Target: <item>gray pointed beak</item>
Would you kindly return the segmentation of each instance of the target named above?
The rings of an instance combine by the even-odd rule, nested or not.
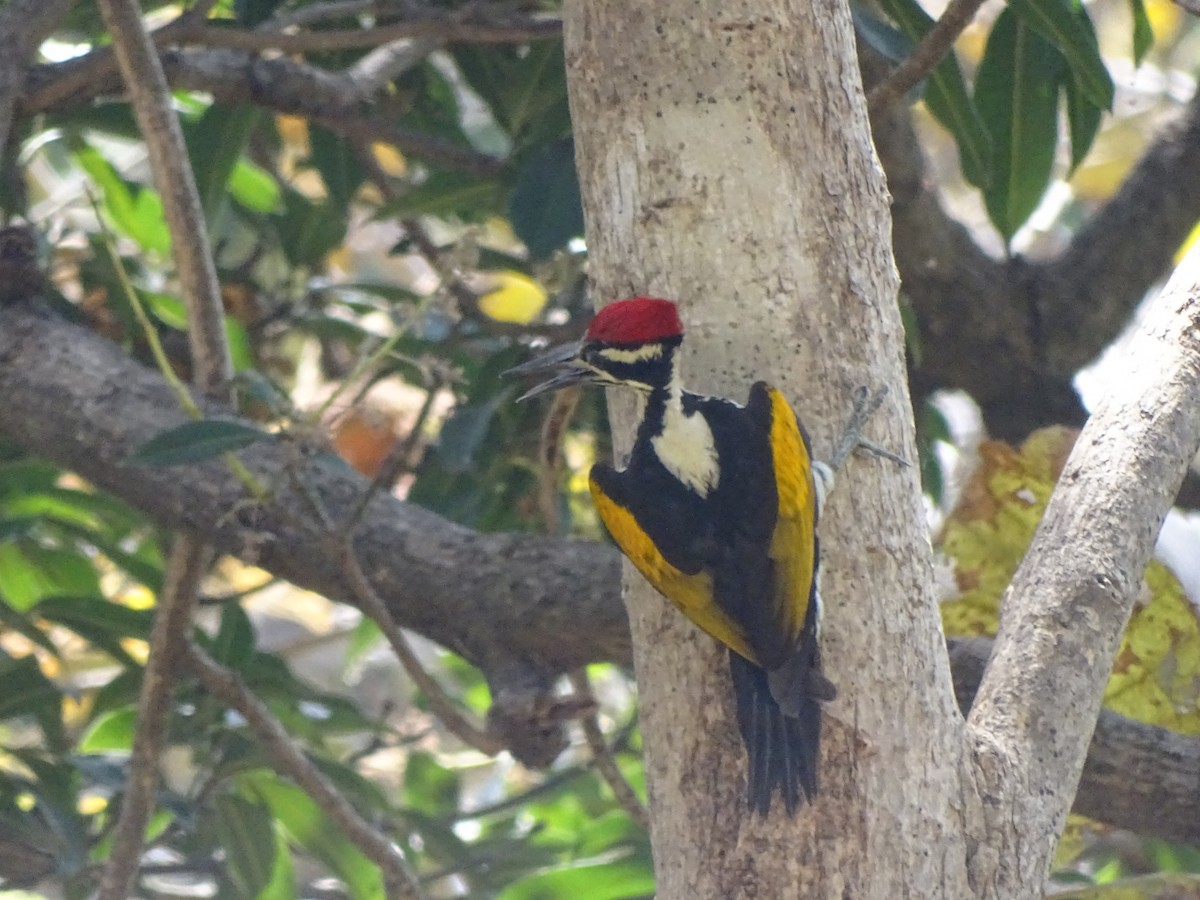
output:
[[[580,356],[583,342],[575,342],[554,348],[542,355],[504,372],[505,377],[517,377],[536,376],[549,374],[552,376],[535,386],[518,398],[518,402],[549,392],[558,390],[574,384],[591,382],[595,380],[595,372],[581,361]]]

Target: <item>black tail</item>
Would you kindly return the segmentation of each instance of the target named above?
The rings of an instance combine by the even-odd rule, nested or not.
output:
[[[786,714],[772,694],[769,672],[730,650],[730,668],[735,692],[739,728],[748,753],[747,800],[750,806],[763,816],[767,815],[775,789],[779,788],[788,814],[792,815],[806,801],[815,797],[818,789],[817,771],[821,720],[820,700],[813,695],[819,691],[805,691],[798,697],[792,714]]]

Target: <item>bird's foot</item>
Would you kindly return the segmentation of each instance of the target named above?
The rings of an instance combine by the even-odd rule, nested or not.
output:
[[[839,470],[851,453],[859,449],[906,467],[912,465],[907,459],[868,440],[862,436],[862,432],[867,423],[880,406],[887,395],[888,389],[886,385],[872,393],[865,385],[855,390],[855,399],[853,411],[829,464],[830,468],[835,472]]]

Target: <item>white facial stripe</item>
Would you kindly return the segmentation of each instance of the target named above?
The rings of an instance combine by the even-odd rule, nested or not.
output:
[[[663,346],[659,343],[649,343],[636,348],[626,349],[611,347],[598,350],[599,355],[613,362],[625,364],[631,364],[656,359],[662,356]]]

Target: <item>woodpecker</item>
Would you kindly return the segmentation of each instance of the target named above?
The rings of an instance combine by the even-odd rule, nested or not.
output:
[[[678,357],[684,333],[676,305],[669,300],[639,297],[610,303],[593,318],[582,341],[558,348],[511,371],[513,375],[552,374],[521,399],[579,383],[631,388],[645,399],[629,461],[623,470],[598,462],[590,472],[590,489],[599,516],[616,543],[645,579],[695,624],[728,648],[739,729],[748,754],[747,803],[765,817],[777,789],[789,815],[817,795],[822,703],[837,695],[821,667],[818,520],[836,468],[813,460],[808,438],[783,394],[762,381],[752,385],[746,405],[689,392],[682,386]],[[861,442],[856,431],[883,397],[857,408],[852,434],[838,446],[842,458]]]

